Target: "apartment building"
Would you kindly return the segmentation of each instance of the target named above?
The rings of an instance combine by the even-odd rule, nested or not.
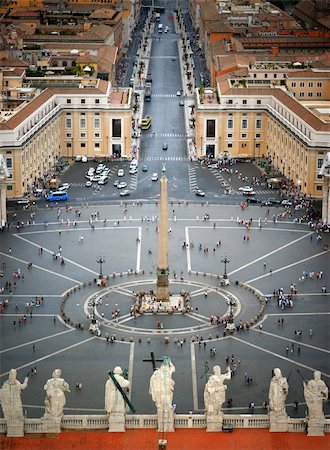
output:
[[[130,157],[131,145],[131,124],[132,120],[131,89],[112,89],[111,84],[104,80],[88,79],[83,80],[79,88],[74,89],[66,88],[50,88],[46,89],[28,103],[22,105],[15,110],[1,115],[0,122],[0,154],[4,157],[10,175],[6,181],[7,197],[19,197],[30,191],[33,185],[39,177],[43,177],[47,173],[51,173],[60,157],[73,158],[78,155],[85,155],[91,158],[97,157],[116,157],[125,156]]]
[[[291,91],[296,98],[300,100],[317,100],[330,101],[330,71],[324,71],[304,70],[300,71],[290,72],[286,74],[286,84],[287,88]]]
[[[217,89],[196,90],[197,102],[195,123],[196,129],[196,150],[199,157],[219,158],[224,151],[229,152],[233,157],[244,158],[251,158],[268,157],[283,175],[294,182],[306,195],[322,198],[322,180],[319,171],[330,148],[330,122],[327,108],[319,104],[318,115],[306,105],[302,104],[287,92],[280,88],[233,87],[229,78],[218,81]]]

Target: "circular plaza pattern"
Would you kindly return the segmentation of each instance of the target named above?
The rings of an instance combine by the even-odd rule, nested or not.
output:
[[[155,289],[157,256],[157,208],[155,204],[141,207],[129,205],[127,214],[121,205],[97,207],[98,217],[93,230],[89,221],[96,208],[85,207],[80,210],[80,218],[71,210],[41,209],[36,212],[35,223],[18,230],[13,226],[2,234],[0,253],[3,263],[1,285],[5,288],[0,300],[8,302],[1,319],[1,379],[6,379],[10,368],[15,367],[21,380],[33,367],[37,368],[22,396],[28,417],[39,417],[43,414],[44,384],[54,368],[60,367],[72,390],[67,396],[66,414],[101,414],[104,406],[104,386],[108,377],[107,372],[117,365],[127,369],[131,385],[130,398],[139,414],[156,412],[148,391],[152,367],[150,353],[154,353],[157,363],[167,354],[176,366],[174,399],[179,413],[203,411],[203,392],[207,376],[217,363],[225,370],[228,360],[236,372],[228,384],[227,396],[233,399],[233,406],[225,411],[246,412],[251,401],[255,402],[257,411],[263,411],[262,403],[267,399],[272,367],[280,367],[289,380],[288,410],[292,416],[304,416],[305,408],[301,381],[297,368],[308,380],[314,370],[320,370],[325,381],[329,381],[328,293],[322,292],[322,287],[329,285],[328,263],[329,253],[323,249],[330,239],[325,233],[319,241],[307,224],[295,223],[291,218],[272,222],[273,209],[267,221],[263,207],[249,207],[243,211],[237,206],[177,206],[175,216],[170,217],[169,250],[170,290],[174,295],[184,291],[190,293],[192,308],[189,312],[131,314],[135,293]],[[273,293],[281,288],[287,297],[293,284],[297,289],[292,306],[280,307]],[[235,326],[248,323],[250,327],[227,333],[222,320],[232,309]],[[98,287],[95,282],[100,274],[97,258],[104,256],[103,272],[109,278],[107,287]],[[89,332],[93,307],[96,318],[101,323],[101,336]],[[224,269],[223,258],[226,253],[230,260],[227,265],[230,286],[220,286]],[[73,387],[78,380],[83,388],[76,392]],[[292,406],[296,399],[301,404],[297,411]],[[254,380],[247,385],[245,373]],[[27,212],[20,212],[22,221],[27,218]],[[205,213],[209,214],[210,220],[202,220]],[[252,220],[248,230],[244,222]],[[59,252],[64,264],[55,256]]]

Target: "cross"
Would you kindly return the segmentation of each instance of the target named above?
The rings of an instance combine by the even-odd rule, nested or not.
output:
[[[129,407],[132,413],[135,413],[136,411],[133,405],[120,385],[116,379],[113,372],[111,371],[108,372],[108,373],[116,387],[118,389],[122,396],[125,402]],[[125,374],[123,373],[124,378],[126,378]],[[127,373],[126,374],[127,376]]]
[[[209,376],[209,368],[207,360],[204,364],[204,372],[201,376],[200,378],[203,378],[205,376],[206,378],[206,382]]]
[[[155,352],[150,352],[150,354],[151,358],[149,359],[143,359],[143,362],[152,362],[153,371],[157,370],[156,369],[156,362],[163,362],[164,359],[163,358],[161,359],[156,359],[154,353]]]

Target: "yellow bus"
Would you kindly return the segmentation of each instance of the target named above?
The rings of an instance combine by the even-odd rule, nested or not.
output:
[[[146,130],[150,128],[151,124],[151,120],[152,120],[150,115],[145,116],[142,120],[141,125],[142,130]]]

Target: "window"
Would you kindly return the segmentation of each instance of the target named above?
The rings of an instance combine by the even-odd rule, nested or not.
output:
[[[322,87],[322,82],[317,82],[317,87]]]
[[[71,143],[67,142],[69,143],[66,143],[66,147],[69,148],[73,147],[72,146]]]
[[[317,177],[317,179],[322,179],[323,177],[323,175],[318,174]]]
[[[67,99],[66,102],[67,104],[71,104],[71,99]]]
[[[80,128],[86,128],[86,118],[80,118]]]
[[[261,128],[262,124],[262,123],[261,119],[256,119],[256,128],[259,129]]]
[[[321,92],[317,92],[316,95],[317,97],[321,97]]]
[[[321,168],[323,164],[323,158],[318,158],[317,161],[317,169],[321,169]]]
[[[80,138],[86,138],[86,134],[87,133],[84,132],[80,133]]]
[[[247,138],[247,134],[246,133],[242,133],[241,136],[242,139],[246,139]]]
[[[261,100],[257,100],[257,105],[260,105],[261,104]]]
[[[227,146],[227,148],[232,148],[233,146],[233,144],[232,143],[228,143]]]
[[[300,82],[300,87],[304,87],[304,82]]]
[[[113,137],[117,137],[120,138],[121,136],[121,119],[112,119],[112,133]]]
[[[66,133],[66,137],[67,139],[72,138],[72,133]]]
[[[215,120],[213,119],[211,120],[207,120],[206,123],[206,137],[209,138],[214,138],[215,136]]]
[[[294,87],[296,87],[296,82],[292,82],[291,86]]]
[[[227,102],[227,104],[233,104],[233,100],[231,99],[230,98]]]
[[[99,104],[100,102],[100,100],[99,99],[95,99],[95,104]]]
[[[257,74],[255,72],[253,75],[253,78],[257,78]]]
[[[81,99],[81,104],[85,104],[86,102],[86,100],[85,99]]]
[[[66,118],[66,128],[72,128],[72,119],[70,118]]]
[[[85,148],[86,147],[86,143],[81,143],[80,146],[80,148]]]
[[[98,117],[96,118],[94,118],[94,128],[98,129],[99,127],[100,129],[100,118]]]
[[[246,143],[242,143],[241,146],[242,148],[246,148],[247,146],[247,144]]]
[[[323,190],[322,189],[322,185],[317,185],[316,189],[319,191]]]
[[[227,127],[228,129],[232,129],[233,127],[233,119],[228,119],[227,123]]]
[[[304,97],[304,92],[300,92],[299,95],[300,97]]]
[[[228,133],[227,136],[227,138],[232,138],[233,136],[233,134],[232,133]]]
[[[255,136],[256,139],[260,139],[261,135],[260,133],[256,133]]]
[[[248,120],[244,118],[243,120],[242,118],[242,128],[245,129],[248,127]]]
[[[13,190],[13,186],[11,185],[7,185],[7,190],[9,191]]]
[[[97,142],[93,145],[95,145],[95,148],[99,149],[100,148],[100,144],[101,143]]]
[[[275,80],[277,78],[277,74],[273,74]]]
[[[243,105],[247,105],[247,100],[245,99],[243,99],[242,102]]]
[[[308,85],[308,87],[313,87],[313,82],[309,82]]]
[[[313,95],[313,93],[312,92],[308,92],[308,97],[312,97]]]
[[[268,74],[265,73],[264,76],[265,80],[266,79],[268,78]]]
[[[7,157],[6,160],[6,165],[8,169],[11,169],[13,166],[12,162],[12,158]]]
[[[94,138],[100,138],[100,133],[94,133]]]

